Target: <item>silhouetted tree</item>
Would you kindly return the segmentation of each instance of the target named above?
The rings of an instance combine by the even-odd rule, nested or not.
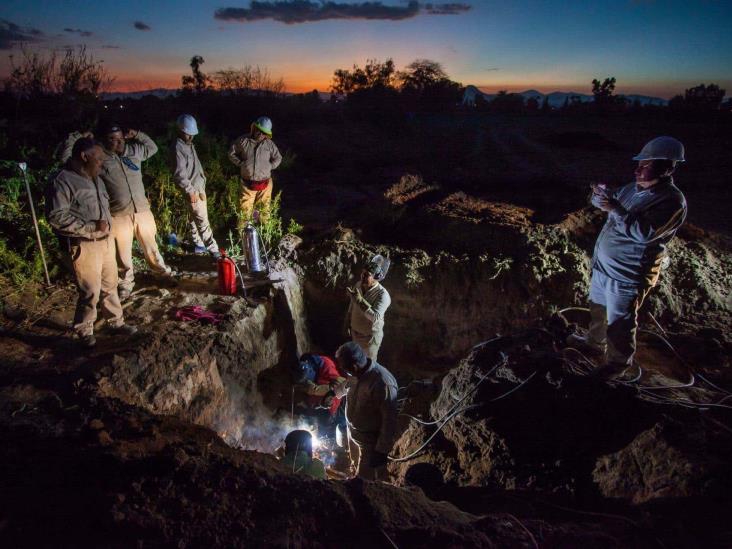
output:
[[[548,96],[544,96],[541,107],[541,111],[544,112],[548,112],[552,109],[551,108],[549,104]]]
[[[406,103],[411,108],[416,107],[429,110],[438,110],[449,107],[459,102],[461,97],[461,84],[451,80],[438,62],[426,59],[417,59],[411,63],[402,71],[398,73],[398,79],[400,83],[400,88]]]
[[[222,70],[216,71],[210,79],[214,87],[218,90],[234,94],[277,95],[283,93],[285,85],[282,78],[275,80],[270,74],[269,70],[264,67],[248,65],[239,69],[230,68]]]
[[[715,84],[706,85],[702,84],[701,85],[685,90],[684,101],[687,108],[694,110],[703,110],[705,111],[718,110],[724,98],[726,91]]]
[[[608,109],[612,106],[624,103],[618,96],[614,95],[616,85],[616,81],[615,77],[604,78],[602,82],[597,79],[593,79],[592,84],[592,91],[594,98],[594,103],[596,107],[603,110]]]
[[[390,58],[383,62],[380,62],[374,59],[369,59],[363,69],[356,65],[354,65],[352,70],[344,69],[339,69],[335,71],[331,88],[332,92],[337,95],[348,95],[356,91],[373,88],[391,88],[395,87],[396,81],[396,72],[393,60]]]
[[[194,91],[199,94],[206,90],[210,85],[210,80],[209,76],[202,72],[200,68],[205,61],[200,55],[196,55],[191,58],[190,65],[192,72],[192,76],[184,75],[182,78],[182,86],[184,91],[192,92]]]
[[[533,97],[529,97],[526,101],[526,110],[530,112],[537,112],[539,109],[539,102],[537,98],[532,96]]]
[[[47,56],[38,52],[32,52],[21,48],[21,57],[17,65],[14,57],[10,55],[11,72],[6,82],[6,89],[18,97],[30,98],[51,95],[59,95],[67,98],[83,95],[87,95],[95,97],[108,88],[114,80],[103,66],[103,61],[95,60],[92,54],[87,52],[86,45],[67,49],[60,61],[56,52],[52,52]]]

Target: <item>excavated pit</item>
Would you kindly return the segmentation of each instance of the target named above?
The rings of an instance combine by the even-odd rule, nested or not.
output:
[[[404,242],[431,242],[423,248],[369,245],[347,229],[303,244],[286,244],[272,276],[283,282],[251,292],[246,299],[216,296],[212,274],[194,273],[168,289],[149,279],[126,305],[127,318],[143,327],[138,337],[120,341],[102,336],[99,348],[87,357],[74,356],[67,345],[47,342],[68,320],[68,307],[1,341],[9,364],[3,367],[2,429],[5,461],[13,464],[2,482],[6,492],[23,503],[14,512],[4,507],[14,533],[24,532],[23,514],[33,508],[32,490],[62,495],[86,477],[100,483],[99,493],[82,489],[67,514],[83,513],[89,499],[98,509],[91,524],[75,526],[75,540],[99,542],[98,530],[121,541],[115,547],[150,538],[165,546],[184,539],[183,546],[212,545],[335,546],[356,530],[364,535],[355,546],[381,546],[392,540],[400,546],[531,546],[532,531],[548,546],[646,546],[683,506],[696,501],[696,511],[678,525],[687,541],[702,528],[718,527],[710,500],[729,510],[729,422],[725,417],[641,399],[632,387],[607,385],[568,369],[559,344],[568,327],[551,322],[554,310],[584,303],[589,280],[588,255],[600,218],[580,210],[555,225],[536,225],[522,208],[452,196],[444,197],[414,226],[402,225]],[[289,366],[305,350],[332,353],[345,339],[342,329],[347,302],[345,287],[355,280],[363,263],[376,251],[394,260],[385,284],[392,296],[380,358],[406,389],[405,411],[427,421],[442,418],[498,360],[498,344],[474,346],[498,334],[509,359],[463,401],[469,408],[455,415],[415,459],[390,465],[397,483],[422,486],[405,490],[359,482],[321,483],[293,476],[270,455],[294,426]],[[673,261],[647,305],[689,362],[723,387],[730,387],[731,258],[727,244],[689,226],[672,245]],[[650,370],[642,382],[673,384],[684,380],[688,370],[655,340],[642,335],[639,359]],[[436,430],[403,416],[395,454],[403,456],[420,447]],[[175,310],[197,304],[223,316],[217,325],[177,321]],[[592,510],[631,513],[642,525],[565,511],[578,503]],[[58,468],[72,480],[59,482],[47,470],[47,455],[58,455]],[[52,533],[64,529],[53,507],[44,511]],[[703,401],[716,395],[707,386],[707,392],[666,394]],[[474,250],[447,247],[454,232]],[[412,190],[397,209],[431,193]],[[484,217],[477,223],[462,213],[478,210]],[[582,313],[567,312],[566,317],[583,325]],[[722,542],[732,538],[722,526]],[[539,503],[536,494],[555,503]]]

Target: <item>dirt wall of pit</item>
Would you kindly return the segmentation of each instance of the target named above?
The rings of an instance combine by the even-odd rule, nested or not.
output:
[[[304,309],[301,272],[279,261],[274,267],[271,277],[280,280],[267,294],[253,298],[228,297],[204,293],[166,292],[141,296],[128,306],[128,317],[152,315],[155,319],[137,340],[123,349],[116,349],[99,359],[100,378],[97,382],[103,395],[118,398],[157,414],[174,415],[185,420],[214,429],[233,445],[238,446],[245,439],[249,448],[269,450],[283,427],[271,417],[289,401],[291,381],[289,367],[310,345]],[[222,321],[215,325],[177,320],[172,313],[187,305],[199,305],[222,315]]]

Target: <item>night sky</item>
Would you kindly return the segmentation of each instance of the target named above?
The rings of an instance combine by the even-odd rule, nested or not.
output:
[[[438,3],[396,1],[376,2],[238,2],[199,0],[159,1],[3,0],[0,12],[0,76],[9,73],[9,55],[17,51],[20,43],[47,51],[85,43],[116,77],[115,90],[141,90],[160,87],[177,88],[193,54],[205,57],[204,72],[250,64],[268,67],[274,77],[283,77],[289,91],[327,90],[334,70],[364,63],[367,58],[393,58],[399,69],[417,57],[440,61],[452,79],[493,92],[502,89],[521,91],[531,88],[546,92],[558,90],[589,93],[591,79],[616,76],[620,93],[639,93],[668,98],[695,84],[715,82],[732,93],[732,1],[637,0],[562,2],[535,1]]]

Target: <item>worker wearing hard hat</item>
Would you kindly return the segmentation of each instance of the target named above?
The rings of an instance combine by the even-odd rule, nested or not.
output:
[[[217,260],[220,256],[219,247],[213,235],[207,212],[206,179],[202,165],[197,154],[193,140],[198,133],[197,123],[194,117],[190,115],[184,114],[178,117],[176,123],[178,134],[170,155],[174,181],[186,194],[189,207],[191,237],[195,247],[194,251],[198,254],[209,253]]]
[[[352,288],[346,288],[351,297],[346,319],[352,340],[360,345],[369,358],[375,361],[383,338],[384,330],[384,316],[391,303],[389,292],[379,283],[386,277],[390,264],[390,260],[380,255],[375,255],[362,270],[359,282]]]
[[[324,463],[318,459],[313,457],[313,438],[311,433],[306,430],[296,430],[289,433],[285,439],[285,454],[281,461],[291,472],[310,476],[316,479],[324,480],[327,478]]]
[[[159,251],[156,239],[157,228],[146,194],[142,177],[142,163],[157,153],[158,147],[150,137],[141,131],[129,129],[125,130],[117,124],[107,124],[99,134],[105,151],[103,170],[100,176],[105,185],[110,197],[110,208],[113,216],[112,233],[116,243],[120,273],[119,290],[120,299],[124,301],[130,294],[134,286],[134,269],[132,255],[133,238],[137,240],[148,264],[153,272],[168,276],[172,274],[171,268],[167,266]]]
[[[52,177],[49,187],[49,198],[46,205],[48,222],[56,233],[61,237],[70,256],[76,279],[78,295],[73,324],[74,329],[82,345],[88,348],[95,346],[94,323],[97,317],[97,305],[101,299],[102,312],[112,332],[129,335],[137,331],[136,327],[125,324],[117,288],[118,279],[114,239],[110,237],[110,227],[112,220],[107,192],[99,178],[104,158],[103,150],[92,138],[80,137],[74,142],[70,158],[60,172]]]
[[[239,167],[242,187],[240,205],[239,225],[242,226],[252,218],[255,207],[259,206],[266,213],[271,202],[272,190],[273,185],[271,172],[281,164],[282,157],[276,145],[272,140],[272,121],[266,117],[261,117],[251,124],[250,133],[237,138],[230,148],[229,157],[232,162]]]
[[[638,311],[649,291],[657,282],[662,266],[667,260],[667,246],[685,220],[687,213],[687,205],[684,195],[674,184],[672,176],[677,164],[685,161],[683,144],[672,137],[662,136],[649,141],[634,159],[638,162],[634,182],[612,191],[602,185],[593,185],[592,204],[609,214],[595,245],[592,263],[592,277],[589,297],[591,318],[590,328],[586,336],[575,334],[569,337],[568,343],[599,353],[606,353],[606,365],[597,372],[603,377],[620,378],[638,373],[631,367],[636,347],[636,336]]]
[[[299,385],[305,385],[307,394],[309,406],[314,409],[326,409],[331,418],[335,416],[341,400],[336,397],[333,389],[335,385],[345,380],[345,376],[339,371],[334,361],[327,356],[311,353],[305,353],[300,358],[293,371],[294,382]]]
[[[347,391],[346,407],[345,411],[348,429],[348,437],[351,460],[358,476],[367,480],[387,480],[387,472],[386,468],[388,457],[396,438],[397,421],[397,398],[398,388],[395,378],[387,369],[368,357],[360,346],[354,342],[349,342],[342,345],[336,352],[336,358],[342,371],[351,376],[348,382],[336,388],[336,395],[341,396]]]

